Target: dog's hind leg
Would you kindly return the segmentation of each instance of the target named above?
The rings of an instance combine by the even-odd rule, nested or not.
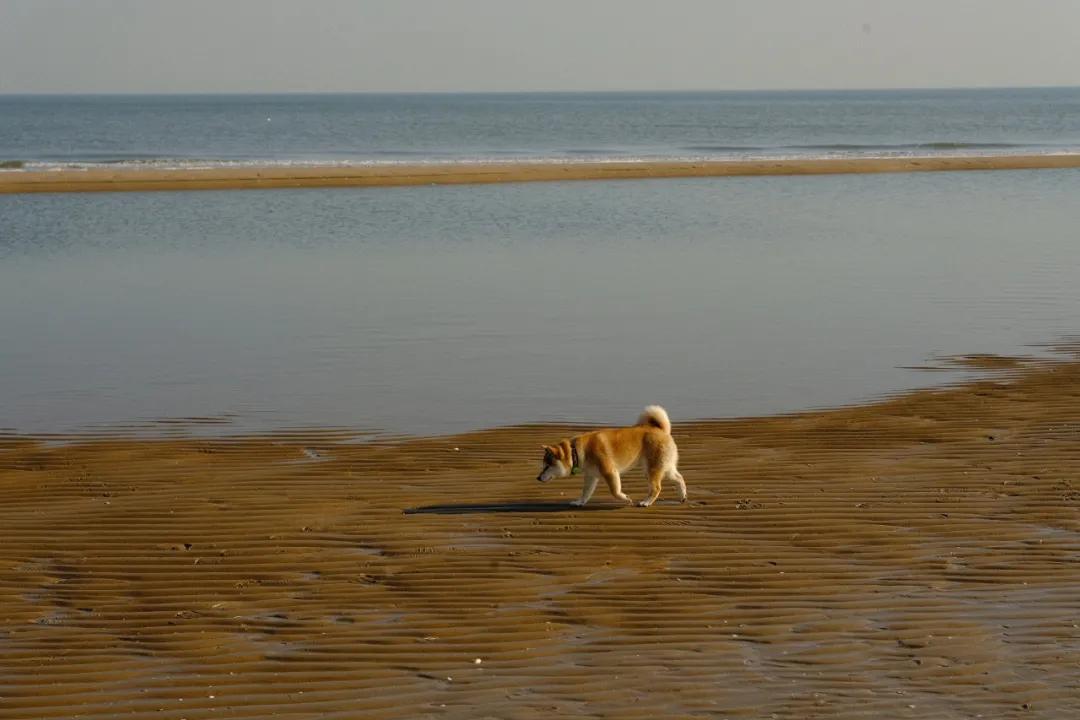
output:
[[[666,468],[648,468],[647,471],[650,491],[649,496],[637,503],[641,507],[647,507],[654,503],[659,496],[661,491],[662,482],[666,472]]]
[[[571,506],[583,506],[589,501],[598,483],[598,479],[594,476],[587,476],[584,482],[581,495],[577,500],[571,501]]]
[[[672,468],[668,473],[668,478],[675,482],[678,488],[680,502],[686,502],[687,498],[687,490],[685,481],[680,472],[676,469]]]
[[[630,505],[633,501],[621,491],[621,476],[617,471],[612,470],[602,473],[612,495],[616,498]]]

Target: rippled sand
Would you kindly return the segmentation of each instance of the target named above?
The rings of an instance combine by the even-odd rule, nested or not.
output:
[[[241,189],[318,187],[437,185],[602,179],[606,180],[693,177],[848,174],[911,172],[1080,168],[1080,154],[1042,154],[1034,155],[893,157],[750,160],[648,161],[628,162],[604,161],[402,164],[307,166],[250,166],[187,168],[128,167],[0,172],[0,193]]]
[[[537,443],[562,436],[566,428],[530,427],[393,443],[350,444],[331,434],[234,440],[6,440],[0,447],[0,718],[538,718],[587,716],[629,718],[1080,718],[1080,363],[1032,366],[994,361],[994,378],[955,389],[922,392],[874,405],[784,417],[677,425],[691,502],[678,506],[670,489],[652,509],[613,507],[605,499],[581,511],[561,504],[577,495],[577,480],[536,484]],[[645,481],[636,473],[623,484],[630,496],[641,496]]]

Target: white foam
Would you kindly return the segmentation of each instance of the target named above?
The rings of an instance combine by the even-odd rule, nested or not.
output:
[[[547,165],[580,165],[618,163],[629,164],[661,162],[694,163],[733,161],[771,161],[837,159],[864,159],[992,157],[1047,155],[1079,155],[1080,147],[1038,148],[1013,147],[1006,149],[961,149],[928,152],[924,149],[871,151],[855,150],[837,150],[810,152],[776,152],[762,151],[679,154],[650,154],[632,155],[604,154],[568,157],[563,155],[523,155],[515,157],[477,155],[473,156],[416,158],[286,159],[275,158],[232,160],[163,158],[113,162],[87,161],[27,161],[19,168],[0,168],[0,172],[57,171],[147,168],[167,170],[207,170],[229,168],[401,167],[405,166],[518,165],[524,164]]]

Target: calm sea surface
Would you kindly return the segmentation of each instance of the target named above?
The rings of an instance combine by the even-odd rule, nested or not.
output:
[[[137,96],[0,96],[0,163],[38,167],[109,163],[204,165],[236,163],[391,162],[541,159],[554,160],[661,158],[778,157],[1044,152],[1080,152],[1080,87],[1012,90],[934,90],[910,91],[422,95]]]
[[[1080,173],[1075,170],[870,176],[710,179],[411,188],[0,196],[0,429],[32,433],[154,429],[163,420],[212,417],[224,424],[190,427],[199,432],[236,432],[318,426],[422,434],[533,421],[628,422],[645,403],[662,402],[676,419],[780,412],[859,401],[959,377],[907,369],[951,353],[1028,353],[1080,330]],[[577,152],[640,157],[704,154],[856,154],[1068,150],[1080,146],[1080,93],[1074,90],[982,92],[662,95],[204,98],[0,98],[0,158],[47,166],[116,161],[170,164],[268,160],[275,162],[474,159],[506,155],[559,160]]]

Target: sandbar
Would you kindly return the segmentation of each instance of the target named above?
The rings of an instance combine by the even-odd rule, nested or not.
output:
[[[1060,169],[1080,167],[1080,154],[1040,154],[1029,155],[747,160],[614,162],[602,161],[474,163],[362,164],[353,165],[247,166],[169,169],[137,167],[0,171],[0,193],[57,193],[62,192],[186,190],[402,186],[554,181],[839,174],[996,170]]]

